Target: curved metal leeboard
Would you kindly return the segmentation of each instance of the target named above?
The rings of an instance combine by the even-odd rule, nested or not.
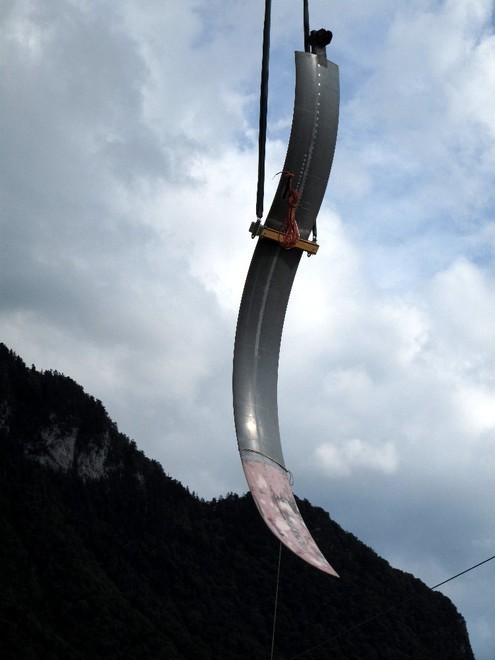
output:
[[[260,237],[257,243],[248,273],[239,312],[234,352],[233,386],[234,414],[238,444],[246,479],[261,515],[273,533],[291,550],[309,563],[332,575],[338,576],[321,553],[306,527],[293,496],[289,474],[285,467],[279,432],[277,390],[279,353],[284,320],[291,289],[302,253],[300,249],[287,250],[275,241]],[[309,238],[322,202],[331,168],[337,135],[339,100],[339,80],[338,67],[320,55],[296,52],[296,85],[294,115],[284,171],[293,173],[293,186],[300,194],[296,217],[301,238]],[[287,214],[287,179],[283,175],[264,225],[282,232]]]

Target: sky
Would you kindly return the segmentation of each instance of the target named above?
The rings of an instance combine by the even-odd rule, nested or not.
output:
[[[247,229],[255,218],[259,81],[264,3],[231,0],[5,0],[0,4],[2,101],[1,136],[0,339],[29,365],[66,373],[102,402],[117,426],[171,475],[205,499],[247,490],[238,456],[232,415],[231,370],[237,311],[254,244]],[[495,554],[495,112],[494,0],[310,0],[310,27],[332,29],[334,37],[327,56],[341,67],[341,113],[334,165],[318,222],[319,254],[301,262],[287,313],[280,357],[279,414],[285,463],[294,475],[294,492],[319,507],[394,565],[433,585]],[[284,159],[292,116],[295,50],[302,50],[302,2],[273,2],[265,209],[269,206]],[[477,660],[492,660],[495,653],[494,561],[442,587],[465,618]]]

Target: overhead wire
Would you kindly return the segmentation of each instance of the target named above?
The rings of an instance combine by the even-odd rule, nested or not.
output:
[[[404,604],[413,600],[416,596],[410,596],[375,614],[371,615],[352,626],[313,646],[296,655],[289,658],[289,660],[296,660],[303,657],[309,653],[363,626],[368,623],[381,617],[396,609]],[[434,590],[443,585],[495,559],[495,555],[494,555],[433,586],[429,587],[430,590]]]
[[[488,558],[451,577],[429,588],[432,590],[437,588],[463,575],[494,559],[495,559],[495,555]]]

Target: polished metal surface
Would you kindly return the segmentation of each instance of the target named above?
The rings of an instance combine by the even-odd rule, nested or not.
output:
[[[290,139],[283,171],[294,173],[293,186],[301,193],[296,215],[301,238],[308,238],[314,226],[326,189],[334,154],[337,134],[339,105],[339,75],[337,65],[325,60],[326,65],[321,64],[317,56],[309,53],[297,52],[296,57],[296,81],[295,102]],[[266,220],[266,226],[282,230],[287,210],[287,202],[284,192],[287,185],[283,174]]]
[[[285,315],[292,285],[302,254],[297,247],[287,251],[278,242],[259,237],[246,280],[238,318],[234,354],[233,387],[235,425],[240,453],[248,482],[258,507],[270,528],[292,550],[317,567],[329,573],[336,574],[324,559],[306,529],[292,495],[281,446],[278,417],[277,390],[279,351]],[[296,88],[293,121],[283,172],[293,173],[293,186],[300,194],[296,217],[301,238],[308,238],[312,232],[325,192],[334,154],[338,126],[339,86],[338,67],[321,56],[300,52],[296,56]],[[283,174],[265,223],[267,227],[282,231],[287,213],[287,179]],[[264,479],[263,494],[254,483],[261,478],[261,471]],[[322,559],[310,561],[316,550]],[[271,500],[278,512],[274,519],[274,508],[266,503]],[[289,543],[287,533],[294,537]],[[322,569],[322,560],[327,567]]]

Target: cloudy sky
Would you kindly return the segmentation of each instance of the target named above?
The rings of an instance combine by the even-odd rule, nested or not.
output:
[[[237,310],[253,246],[247,229],[255,214],[257,115],[263,2],[224,0],[3,0],[0,10],[2,25],[2,218],[0,248],[0,339],[30,364],[67,373],[101,401],[120,428],[169,473],[206,499],[246,488],[235,444],[231,396],[231,362]],[[319,221],[320,254],[301,263],[286,319],[280,362],[279,411],[285,459],[295,478],[295,493],[318,505],[392,563],[433,585],[495,553],[495,111],[494,0],[311,0],[311,27],[334,30],[328,57],[340,65],[342,95],[340,128],[333,170]],[[273,18],[266,209],[284,159],[293,103],[293,51],[302,49],[302,2],[273,2]],[[465,616],[478,660],[490,660],[495,652],[494,562],[442,588]]]

